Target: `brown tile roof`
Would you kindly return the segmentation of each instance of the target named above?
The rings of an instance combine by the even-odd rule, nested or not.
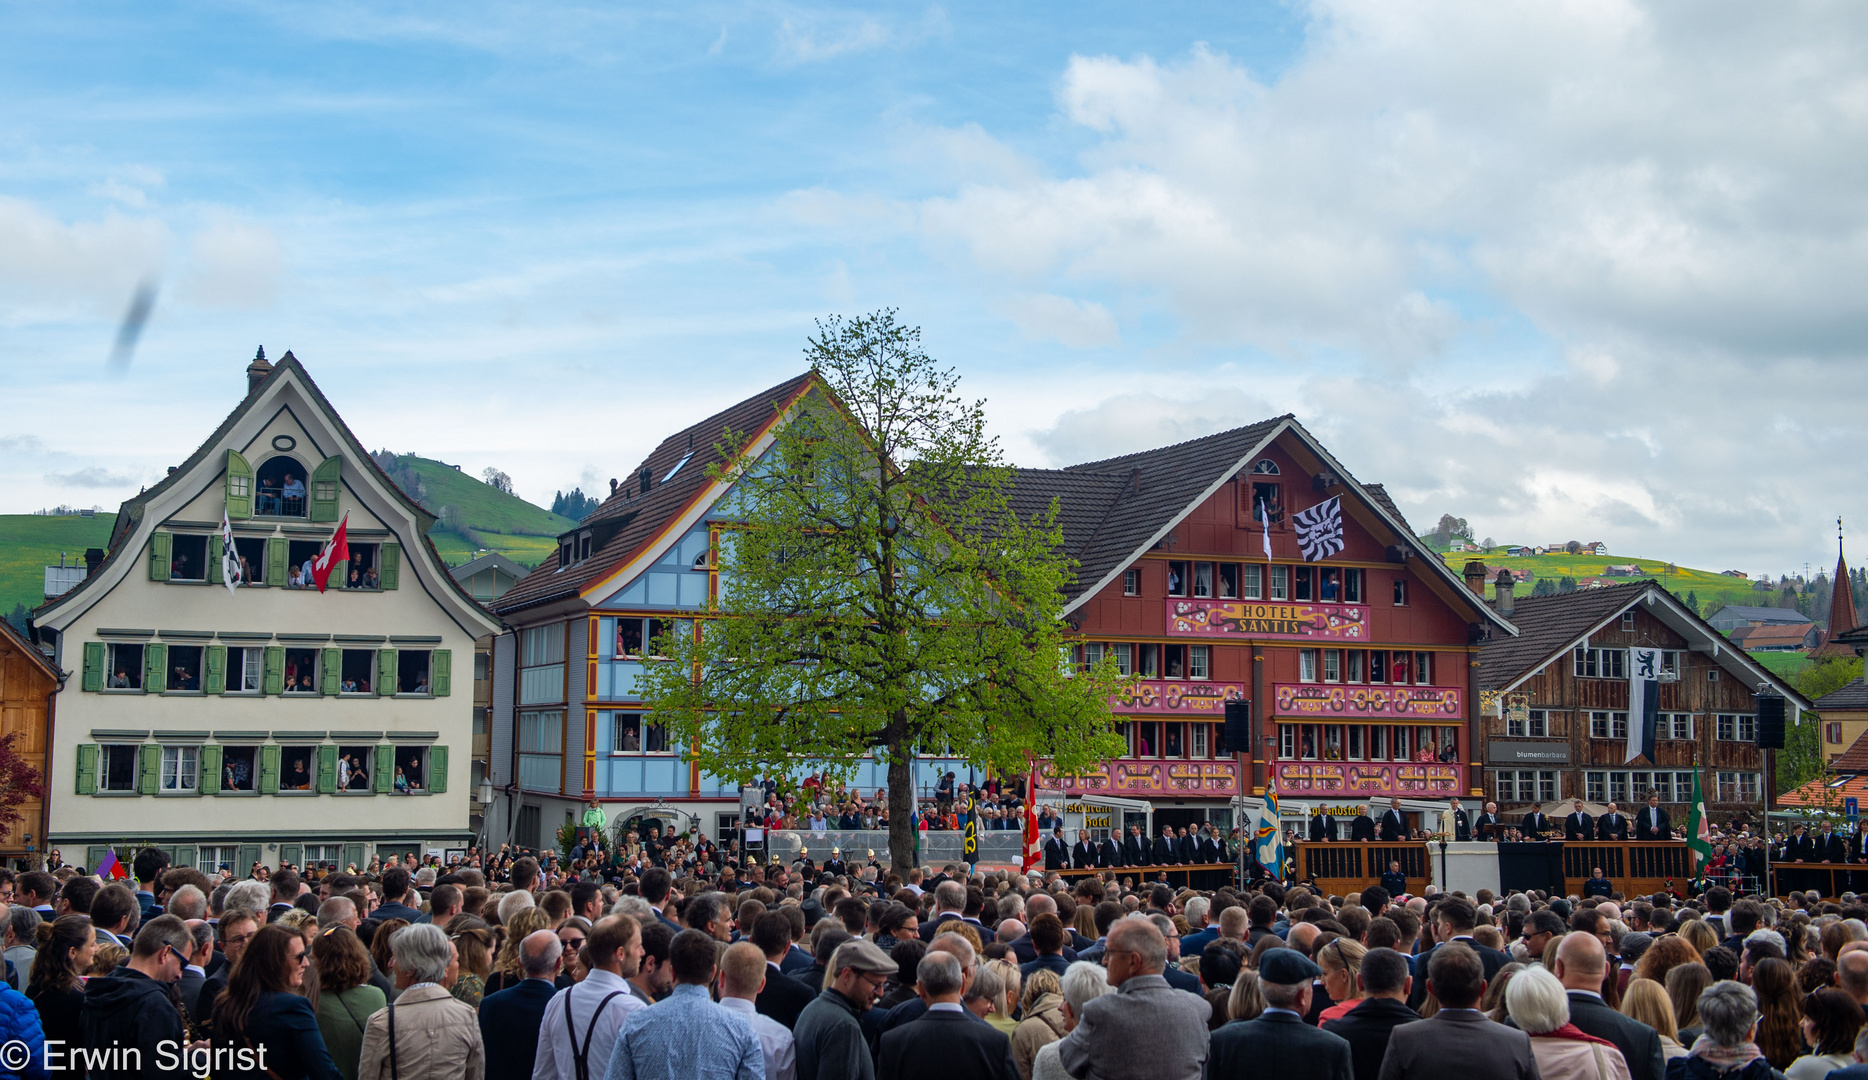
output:
[[[1802,649],[1807,643],[1807,639],[1814,629],[1813,624],[1800,624],[1749,626],[1736,628],[1729,639],[1734,643],[1741,645],[1748,650],[1788,646]],[[1853,658],[1852,649],[1844,654]]]
[[[678,431],[661,442],[609,497],[566,537],[592,529],[596,549],[590,558],[560,570],[556,556],[550,557],[492,604],[493,611],[503,614],[576,597],[586,585],[601,580],[637,556],[708,487],[707,466],[725,462],[719,448],[726,430],[748,437],[762,429],[815,379],[808,371]],[[650,491],[641,494],[640,479],[645,469],[651,477]]]
[[[1490,640],[1480,653],[1479,685],[1483,689],[1498,689],[1539,668],[1587,632],[1641,599],[1649,588],[1660,588],[1653,580],[1641,580],[1567,593],[1516,598],[1510,620],[1521,631],[1517,637]]]
[[[1812,780],[1797,788],[1776,796],[1774,802],[1781,807],[1821,808],[1834,806],[1835,812],[1840,813],[1844,798],[1854,797],[1864,803],[1868,803],[1868,775],[1858,775],[1847,777],[1845,782],[1832,789],[1829,785],[1836,784],[1837,778],[1826,777]]]
[[[1830,766],[1836,773],[1868,773],[1868,732],[1864,732],[1846,749],[1831,761]],[[1827,700],[1835,695],[1830,695],[1821,700]]]

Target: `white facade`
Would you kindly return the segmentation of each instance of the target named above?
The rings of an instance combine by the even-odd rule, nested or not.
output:
[[[381,474],[289,353],[197,452],[163,482],[124,505],[107,559],[88,580],[38,613],[37,626],[70,676],[59,696],[50,770],[51,826],[47,840],[71,863],[93,867],[107,844],[165,846],[178,862],[248,872],[251,863],[364,862],[370,853],[462,847],[470,841],[468,776],[473,744],[473,659],[475,639],[499,632],[499,622],[467,597],[424,538],[433,519]],[[289,586],[292,568],[316,556],[346,513],[352,561],[334,572],[326,592]],[[220,579],[223,510],[255,583],[229,592]],[[289,497],[288,471],[305,492]],[[356,588],[339,587],[354,568]]]

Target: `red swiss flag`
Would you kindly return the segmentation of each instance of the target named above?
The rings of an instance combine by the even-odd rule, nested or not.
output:
[[[347,542],[347,528],[348,512],[344,517],[334,535],[312,563],[312,571],[315,584],[321,593],[326,590],[328,580],[335,565],[340,562],[347,562],[349,557]]]

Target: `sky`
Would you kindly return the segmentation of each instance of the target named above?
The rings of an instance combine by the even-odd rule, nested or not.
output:
[[[117,503],[186,457],[238,401],[254,348],[295,353],[366,445],[506,471],[531,501],[626,474],[665,434],[799,372],[815,319],[893,307],[980,398],[1011,462],[1038,466],[1088,461],[1293,413],[1362,481],[1385,483],[1418,529],[1451,512],[1497,542],[1606,541],[1613,552],[1757,574],[1833,564],[1836,516],[1868,529],[1868,490],[1857,480],[1868,363],[1868,7],[1840,1],[1292,0],[1284,3],[826,6],[696,2],[674,5],[104,2],[0,5],[0,513]],[[141,288],[155,301],[129,362],[110,362],[120,323]]]

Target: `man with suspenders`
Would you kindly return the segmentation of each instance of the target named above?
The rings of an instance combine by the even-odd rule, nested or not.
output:
[[[590,931],[585,944],[590,960],[590,972],[582,982],[558,991],[547,1005],[539,1034],[537,1057],[532,1072],[532,1080],[603,1080],[618,1034],[632,1010],[648,1007],[630,993],[626,980],[636,975],[643,954],[638,923],[630,916],[614,915],[599,920]]]

